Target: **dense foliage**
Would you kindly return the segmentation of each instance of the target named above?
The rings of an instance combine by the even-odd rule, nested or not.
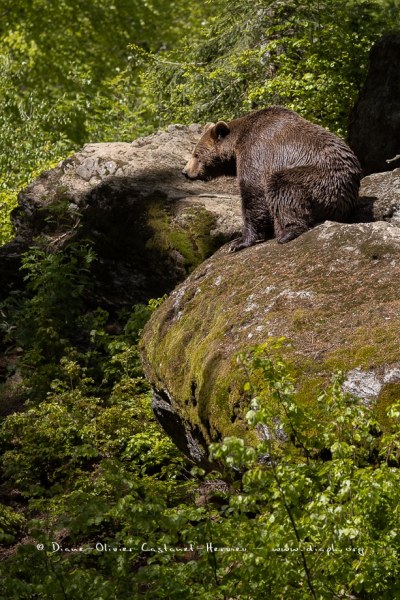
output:
[[[368,63],[368,54],[372,44],[382,33],[400,27],[399,6],[398,0],[317,0],[234,0],[228,3],[220,0],[218,14],[204,29],[198,42],[163,54],[147,54],[145,58],[152,61],[145,71],[144,86],[149,97],[154,97],[154,113],[160,116],[160,124],[174,120],[181,122],[205,122],[222,118],[232,118],[250,110],[274,104],[284,105],[342,135],[346,135],[349,113],[365,76]]]

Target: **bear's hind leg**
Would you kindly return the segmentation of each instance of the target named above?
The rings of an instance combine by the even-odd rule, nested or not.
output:
[[[296,210],[289,210],[282,215],[283,211],[279,211],[280,215],[274,218],[274,226],[276,241],[281,244],[286,243],[298,237],[303,233],[307,231],[310,227],[306,220],[300,216]]]
[[[276,236],[278,243],[286,243],[296,238],[313,226],[313,219],[311,206],[312,202],[311,195],[308,190],[308,186],[301,180],[298,169],[289,169],[272,174],[268,187],[268,200],[273,217],[275,238]]]
[[[261,188],[251,185],[247,182],[240,182],[241,197],[242,203],[243,224],[242,237],[234,241],[230,247],[230,252],[235,252],[264,241],[273,237],[273,224],[265,197],[265,191]]]

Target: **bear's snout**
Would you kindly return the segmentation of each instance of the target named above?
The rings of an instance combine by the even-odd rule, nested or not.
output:
[[[197,179],[199,176],[201,172],[201,166],[198,161],[198,160],[193,157],[188,161],[188,162],[182,172],[182,175],[189,179]]]

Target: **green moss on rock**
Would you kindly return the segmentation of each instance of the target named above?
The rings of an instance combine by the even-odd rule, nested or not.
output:
[[[326,223],[288,244],[279,245],[273,240],[233,254],[223,247],[210,259],[198,267],[181,286],[177,288],[154,315],[144,330],[141,348],[146,374],[155,388],[168,390],[175,410],[191,430],[199,426],[207,443],[232,435],[239,435],[255,442],[254,433],[247,430],[244,417],[248,407],[243,390],[244,380],[235,362],[235,356],[250,346],[265,342],[270,337],[284,337],[291,341],[282,348],[282,354],[289,364],[295,380],[299,401],[314,407],[316,422],[325,416],[317,411],[316,399],[336,371],[372,370],[382,374],[387,366],[400,364],[400,300],[398,296],[400,274],[400,229],[387,223],[349,225]],[[385,250],[379,260],[372,260],[365,248],[369,246],[390,247],[390,253]]]
[[[384,431],[388,430],[389,426],[389,420],[387,416],[387,410],[394,402],[398,402],[400,399],[400,382],[396,382],[392,383],[388,383],[384,385],[379,395],[379,398],[376,405],[376,414],[379,421]]]
[[[188,272],[212,255],[223,242],[221,235],[212,236],[212,231],[215,226],[216,220],[215,216],[202,207],[194,207],[186,210],[178,216],[171,209],[167,211],[165,203],[152,202],[148,210],[148,224],[153,232],[146,244],[147,249],[155,249],[164,254],[170,253],[173,249],[182,256],[184,265]]]

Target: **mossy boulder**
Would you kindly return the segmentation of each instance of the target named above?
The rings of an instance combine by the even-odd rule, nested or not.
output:
[[[285,337],[287,341],[281,350],[297,381],[298,400],[313,407],[319,390],[327,385],[333,373],[340,369],[348,374],[345,386],[363,401],[368,402],[384,421],[385,407],[400,395],[400,227],[384,222],[349,224],[326,222],[287,244],[281,246],[272,240],[233,254],[225,246],[195,270],[169,297],[154,314],[144,330],[141,343],[141,353],[146,374],[154,389],[154,410],[164,428],[187,455],[200,464],[207,465],[208,443],[236,434],[255,444],[255,434],[247,429],[245,417],[249,402],[243,391],[244,380],[237,367],[235,357],[238,353],[271,337]],[[315,419],[325,418],[316,412]]]

